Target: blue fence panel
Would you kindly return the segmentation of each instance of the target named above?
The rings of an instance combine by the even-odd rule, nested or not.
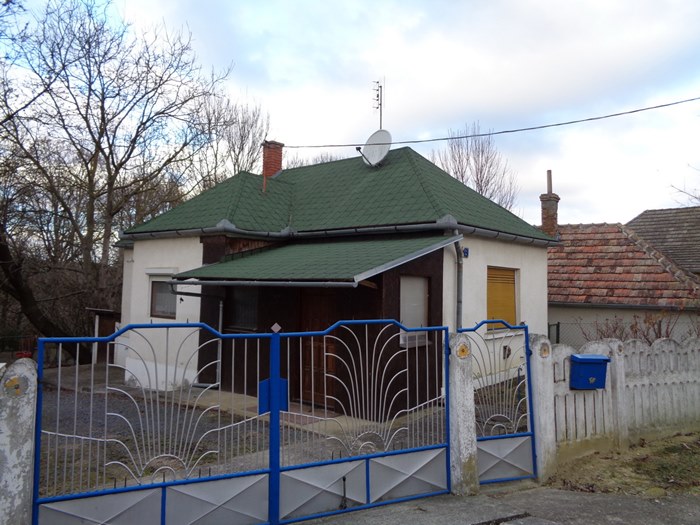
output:
[[[135,523],[150,519],[151,502],[159,500],[161,523],[177,523],[206,515],[218,519],[257,523],[289,522],[449,491],[448,343],[446,327],[407,328],[392,320],[341,321],[323,331],[298,333],[223,334],[202,323],[129,325],[109,337],[40,339],[39,343],[40,383],[37,414],[34,501],[34,523],[50,523],[59,516],[67,523],[84,519],[109,522],[110,512],[132,517]],[[101,361],[97,344],[106,342],[116,362]],[[294,500],[300,486],[317,488],[316,493]],[[49,353],[55,354],[55,368],[43,369]],[[226,495],[223,501],[213,501],[210,493]],[[256,503],[261,498],[270,502],[265,510]]]
[[[529,331],[527,325],[511,325],[502,320],[486,320],[471,328],[457,330],[468,336],[472,358],[474,379],[479,479],[482,484],[517,480],[537,477],[535,450],[534,415],[530,402],[531,396]]]

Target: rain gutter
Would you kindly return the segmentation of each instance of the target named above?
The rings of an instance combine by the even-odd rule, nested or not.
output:
[[[276,232],[246,230],[237,227],[227,220],[223,220],[213,227],[154,232],[134,233],[121,233],[119,242],[152,239],[175,238],[203,235],[232,234],[255,238],[279,240],[298,239],[365,234],[380,234],[454,230],[463,234],[487,238],[545,247],[558,246],[560,242],[553,240],[540,239],[460,224],[451,216],[447,216],[434,222],[402,225],[360,227],[309,231],[299,232],[289,228]]]
[[[203,280],[199,279],[179,280],[174,279],[165,282],[174,290],[177,285],[190,286],[213,286],[244,287],[306,287],[329,288],[356,288],[360,283],[356,281],[289,281],[279,280],[275,281],[249,280]],[[174,291],[177,295],[185,295],[185,293]]]

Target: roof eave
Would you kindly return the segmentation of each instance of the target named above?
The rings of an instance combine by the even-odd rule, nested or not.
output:
[[[442,220],[428,223],[370,226],[317,230],[307,230],[297,231],[287,228],[278,232],[247,230],[238,227],[223,219],[214,227],[148,232],[121,233],[119,243],[129,241],[223,234],[231,234],[256,238],[287,240],[293,238],[310,238],[372,234],[405,233],[411,233],[437,231],[456,231],[462,234],[508,242],[513,242],[541,247],[552,247],[562,244],[554,239],[546,239],[526,236]]]
[[[693,311],[700,310],[700,306],[685,306],[685,307],[669,305],[656,305],[648,304],[636,305],[613,303],[601,303],[579,302],[548,301],[548,306],[552,307],[575,308],[613,309],[649,310],[680,311]]]
[[[190,278],[186,279],[172,279],[165,282],[172,286],[182,285],[185,286],[208,286],[249,287],[253,286],[258,287],[310,287],[333,288],[356,288],[360,283],[356,281],[304,281],[282,280],[241,280],[203,279]]]

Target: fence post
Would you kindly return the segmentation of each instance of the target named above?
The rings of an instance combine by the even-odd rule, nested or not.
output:
[[[450,333],[449,380],[450,438],[452,494],[464,495],[477,494],[479,487],[477,459],[476,424],[475,415],[471,349],[468,343],[468,339],[464,334]]]
[[[271,339],[270,350],[269,379],[270,388],[269,395],[270,422],[269,455],[269,495],[268,520],[270,524],[275,525],[279,523],[280,477],[280,378],[280,342],[279,325],[275,325]]]
[[[557,450],[554,408],[554,377],[551,342],[544,335],[532,334],[529,339],[531,353],[530,357],[531,385],[532,398],[530,408],[533,412],[536,457],[538,480],[545,480],[553,474],[556,468],[556,458]]]
[[[610,349],[610,384],[613,417],[614,439],[615,445],[618,450],[623,450],[629,447],[629,418],[627,413],[626,400],[626,389],[625,364],[624,346],[622,342],[614,340],[606,340]]]
[[[30,523],[32,518],[33,477],[34,465],[34,439],[37,386],[37,377],[36,364],[33,360],[24,358],[16,361],[0,374],[0,523]]]

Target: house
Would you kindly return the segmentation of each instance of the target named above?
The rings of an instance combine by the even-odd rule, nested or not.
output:
[[[626,224],[632,229],[636,234],[684,269],[700,277],[700,228],[700,206],[652,210],[645,211]]]
[[[339,319],[396,319],[408,326],[471,326],[487,318],[499,318],[514,324],[527,322],[532,332],[545,333],[547,326],[546,297],[546,249],[554,239],[459,182],[407,146],[390,151],[379,165],[371,166],[360,157],[282,170],[283,143],[265,142],[263,149],[263,176],[242,172],[167,212],[122,233],[120,243],[124,251],[123,323],[202,321],[225,332],[268,332],[275,322],[285,331],[323,330]],[[200,351],[199,368],[215,356],[210,352]],[[224,387],[230,387],[233,378],[223,376]]]
[[[652,340],[662,337],[673,337],[681,340],[690,335],[697,335],[700,307],[700,277],[682,266],[630,227],[634,223],[646,226],[646,231],[659,233],[657,221],[649,221],[647,211],[628,225],[616,224],[591,224],[563,225],[557,224],[556,194],[552,194],[551,186],[543,197],[543,229],[559,239],[560,245],[548,248],[548,291],[550,339],[577,347],[589,340],[611,337],[622,339],[638,338]],[[676,245],[676,254],[687,254],[687,260],[692,261],[694,253]],[[555,206],[545,209],[545,203],[555,202]],[[683,214],[668,213],[669,217]]]

